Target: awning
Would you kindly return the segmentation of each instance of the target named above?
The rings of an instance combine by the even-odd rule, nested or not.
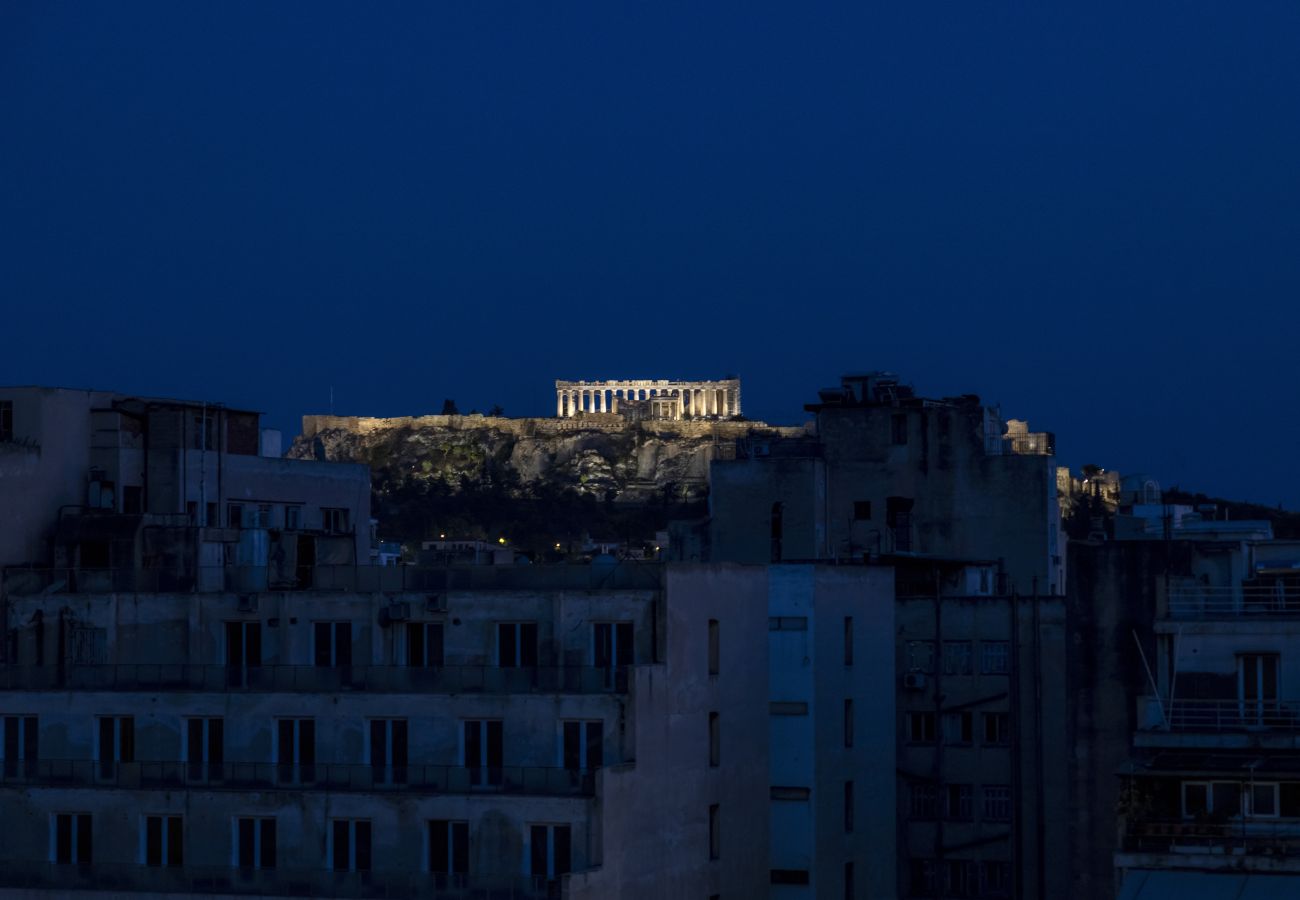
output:
[[[1300,895],[1300,875],[1272,875],[1156,870],[1130,870],[1126,875],[1118,900],[1292,900]]]

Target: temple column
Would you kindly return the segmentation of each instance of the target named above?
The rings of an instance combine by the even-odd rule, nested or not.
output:
[[[577,414],[580,401],[579,391],[574,390],[570,392],[569,405],[569,416],[572,417]]]
[[[561,392],[558,389],[556,393],[557,407],[556,417],[559,418],[563,417],[563,397]]]
[[[605,410],[605,393],[603,389],[598,389],[596,392],[597,412],[603,413]]]

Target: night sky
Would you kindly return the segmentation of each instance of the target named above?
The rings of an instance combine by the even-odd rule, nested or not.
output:
[[[346,414],[393,415],[437,412],[449,396],[465,411],[501,404],[509,415],[554,414],[553,378],[741,376],[747,414],[786,424],[803,420],[802,405],[846,370],[893,369],[927,395],[976,393],[1057,436],[1062,462],[1150,472],[1166,484],[1300,509],[1297,343],[1300,270],[1300,3],[734,3],[60,3],[5,0],[0,18],[0,384],[53,384],[208,399],[261,409],[291,436],[303,412]]]

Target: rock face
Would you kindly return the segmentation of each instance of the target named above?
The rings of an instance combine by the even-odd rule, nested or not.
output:
[[[323,416],[304,416],[302,432],[287,455],[370,464],[377,500],[394,493],[450,495],[487,488],[518,499],[540,499],[570,491],[605,502],[637,504],[665,500],[688,502],[707,495],[708,462],[733,455],[736,439],[768,440],[778,437],[803,435],[806,430],[739,421],[628,421],[609,413],[561,419],[470,416],[433,416],[383,419]]]

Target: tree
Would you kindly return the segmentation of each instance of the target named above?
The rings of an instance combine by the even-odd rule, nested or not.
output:
[[[504,410],[502,406],[498,404],[494,404],[489,410],[487,416],[498,417],[504,416]]]
[[[448,397],[444,402],[441,415],[460,415],[454,400]]]

